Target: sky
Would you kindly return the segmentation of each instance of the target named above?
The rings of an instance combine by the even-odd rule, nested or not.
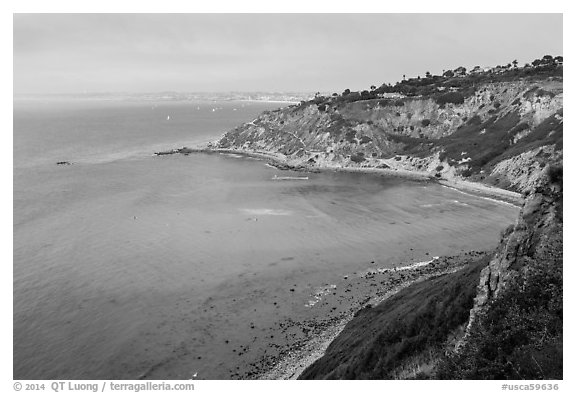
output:
[[[434,74],[461,66],[492,66],[518,60],[520,65],[547,54],[563,55],[562,14],[13,14],[13,60],[14,94],[49,94],[127,92],[139,93],[168,91],[189,92],[262,91],[340,92],[345,89],[362,90],[374,85],[401,80],[404,74],[408,77],[423,75],[428,71]]]

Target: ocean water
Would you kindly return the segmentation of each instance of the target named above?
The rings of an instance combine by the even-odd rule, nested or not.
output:
[[[221,154],[154,156],[153,151],[184,146],[211,139],[279,104],[247,103],[182,103],[103,101],[16,101],[14,109],[14,316],[14,379],[106,379],[167,378],[188,379],[196,372],[199,378],[228,378],[247,361],[230,348],[251,348],[251,360],[265,353],[275,339],[271,332],[278,321],[308,315],[310,295],[373,262],[382,267],[403,265],[469,249],[489,249],[496,245],[500,231],[515,221],[518,210],[512,206],[469,195],[434,184],[368,174],[327,172],[308,174],[309,180],[280,181],[272,179],[277,176],[303,176],[266,166],[264,161]],[[57,166],[56,161],[71,161],[73,166]]]

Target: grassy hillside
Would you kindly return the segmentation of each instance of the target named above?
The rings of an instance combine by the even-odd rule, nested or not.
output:
[[[531,265],[525,278],[517,278],[507,287],[505,292],[490,304],[486,312],[473,327],[463,347],[458,353],[443,359],[438,368],[437,379],[562,379],[563,351],[563,300],[562,267],[556,263],[559,259],[544,261],[540,261]]]
[[[361,310],[338,337],[329,346],[324,356],[303,372],[300,379],[392,379],[408,370],[416,358],[420,369],[431,369],[431,363],[435,363],[442,352],[448,337],[467,322],[475,295],[481,269],[487,265],[490,257],[485,257],[455,273],[436,277],[409,287],[374,307]],[[422,370],[422,375],[413,375],[417,377],[426,377],[426,372]]]

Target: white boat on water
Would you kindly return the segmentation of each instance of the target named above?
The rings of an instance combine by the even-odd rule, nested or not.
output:
[[[281,176],[273,175],[275,176],[271,179],[274,180],[309,180],[309,177],[295,177],[285,176]]]

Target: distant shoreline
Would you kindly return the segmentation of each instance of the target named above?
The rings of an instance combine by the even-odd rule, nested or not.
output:
[[[248,99],[240,99],[236,100],[229,100],[232,101],[245,102],[249,102],[254,103],[252,102],[263,103],[278,103],[293,104],[297,104],[301,101],[297,101],[277,100],[266,100]]]
[[[26,95],[13,96],[13,102],[28,101],[92,101],[127,102],[181,102],[204,103],[230,103],[234,102],[282,104],[299,104],[301,101],[289,100],[271,100],[257,99],[235,98],[229,97],[225,98],[209,97],[173,97],[151,96],[115,95]]]

